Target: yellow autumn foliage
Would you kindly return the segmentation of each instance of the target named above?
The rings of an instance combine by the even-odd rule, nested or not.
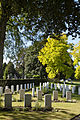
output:
[[[68,39],[66,35],[65,34],[61,34],[63,35],[57,37],[59,38],[58,40],[55,34],[55,38],[52,38],[48,37],[47,41],[44,47],[40,50],[38,58],[40,62],[44,65],[47,65],[46,70],[47,74],[48,72],[48,77],[51,78],[55,78],[58,73],[62,72],[63,74],[64,76],[65,74],[65,78],[69,78],[72,74],[73,72],[71,64],[71,60],[70,55],[68,51],[69,48],[71,47],[69,43],[68,45],[67,39]]]

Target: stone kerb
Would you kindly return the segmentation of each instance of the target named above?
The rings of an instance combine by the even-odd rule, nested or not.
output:
[[[31,94],[25,94],[24,101],[24,107],[31,107]]]
[[[50,94],[46,94],[45,97],[44,106],[45,104],[45,109],[49,109],[53,106],[50,105],[52,105],[51,96]]]

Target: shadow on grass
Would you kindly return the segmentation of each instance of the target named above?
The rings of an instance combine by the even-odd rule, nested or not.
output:
[[[0,120],[54,120],[52,119],[57,120],[67,120],[67,116],[69,119],[75,116],[76,115],[72,113],[68,113],[70,112],[65,109],[60,109],[59,113],[57,110],[57,112],[53,111],[49,111],[45,112],[41,111],[36,112],[36,111],[29,112],[19,111],[4,111],[2,112],[1,110],[0,115]]]

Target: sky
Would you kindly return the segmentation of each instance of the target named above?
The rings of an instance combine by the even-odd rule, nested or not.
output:
[[[78,38],[78,35],[73,41],[71,36],[70,35],[68,38],[68,42],[70,43],[77,44],[80,40],[80,38]],[[6,59],[4,56],[3,63],[7,62],[5,63],[7,63],[11,60],[8,58]],[[27,47],[31,45],[32,42],[31,41],[27,42],[27,46],[26,44]]]

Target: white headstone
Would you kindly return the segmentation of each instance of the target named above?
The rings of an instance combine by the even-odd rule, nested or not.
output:
[[[60,91],[62,91],[62,86],[60,84]]]
[[[35,95],[35,88],[32,88],[32,97],[36,96]]]
[[[4,94],[3,93],[3,87],[0,87],[0,95]]]
[[[47,86],[46,87],[48,91],[49,88],[49,84],[47,82]]]
[[[63,85],[63,92],[62,97],[65,97],[66,93],[65,85]]]
[[[60,88],[60,84],[58,82],[57,86],[59,90]]]
[[[43,90],[44,88],[44,82],[43,84]]]
[[[11,92],[14,93],[14,85],[11,85]]]
[[[47,83],[45,81],[44,86],[45,88]]]
[[[5,89],[8,89],[10,87],[6,86],[5,85]]]
[[[71,90],[71,85],[69,85],[69,90]]]
[[[69,91],[69,88],[67,84],[66,87],[66,91]]]
[[[24,86],[25,91],[26,91],[26,87],[27,87],[25,83]]]
[[[23,89],[23,85],[21,83],[20,88],[21,89]]]
[[[32,83],[30,83],[30,89],[32,89]]]
[[[57,90],[57,85],[55,83],[54,86],[55,90]]]
[[[51,89],[53,89],[53,83],[51,83]]]
[[[78,87],[78,95],[80,95],[80,87]]]
[[[75,89],[73,85],[72,89],[72,93],[75,93]]]
[[[33,84],[33,89],[34,87],[34,82]]]
[[[26,75],[25,74],[24,79],[26,79]]]
[[[16,91],[19,92],[19,85],[16,85]]]
[[[36,88],[36,94],[38,94],[38,90],[39,90],[37,86]]]
[[[29,84],[27,84],[27,88],[29,91]]]

